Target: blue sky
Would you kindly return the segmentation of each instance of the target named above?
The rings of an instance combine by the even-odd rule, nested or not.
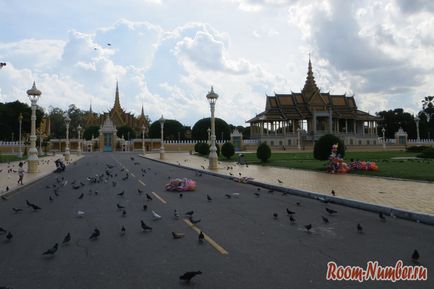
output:
[[[50,105],[65,108],[72,103],[85,110],[91,101],[96,112],[108,111],[113,104],[116,79],[119,80],[121,103],[125,110],[138,114],[143,102],[145,113],[154,121],[163,114],[167,118],[176,118],[186,125],[193,125],[198,119],[209,116],[209,106],[205,97],[212,84],[219,96],[215,114],[233,124],[240,125],[265,108],[265,94],[282,93],[300,90],[304,83],[310,52],[317,83],[322,90],[337,94],[354,94],[359,108],[374,113],[380,110],[401,107],[411,112],[419,111],[422,97],[433,94],[434,42],[434,4],[430,1],[383,0],[348,1],[342,0],[226,0],[216,1],[206,0],[60,1],[48,0],[22,1],[0,0],[0,61],[8,64],[0,72],[0,101],[28,101],[25,92],[35,80],[42,93],[40,104],[48,111]]]

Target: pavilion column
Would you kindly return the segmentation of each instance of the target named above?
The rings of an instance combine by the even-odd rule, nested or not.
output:
[[[313,132],[315,136],[316,134],[316,113],[314,110],[312,122]]]
[[[296,128],[295,121],[292,121],[292,133],[295,133]]]
[[[274,121],[273,120],[273,125],[274,135],[277,136],[277,126],[278,122]]]
[[[332,115],[332,109],[330,105],[329,107],[329,133],[332,134],[333,132],[333,128],[332,124],[333,126]]]
[[[364,121],[362,121],[362,135],[365,135],[365,132]]]
[[[263,136],[264,132],[264,122],[260,122],[260,132],[261,138]]]
[[[283,128],[283,134],[286,139],[287,130],[286,132],[288,125],[288,121],[283,122],[282,120]]]
[[[345,119],[345,132],[347,135],[348,131],[348,121],[349,120]]]
[[[267,134],[268,137],[270,130],[270,126],[268,121],[266,124]]]
[[[378,127],[375,122],[375,135],[378,136]]]
[[[356,124],[357,122],[354,118],[353,120],[353,133],[356,134],[357,134],[357,125]]]

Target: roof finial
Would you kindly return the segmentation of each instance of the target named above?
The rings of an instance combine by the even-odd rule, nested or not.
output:
[[[89,112],[92,113],[93,113],[92,108],[92,98],[90,98],[90,103]]]
[[[144,117],[144,112],[143,99],[143,95],[142,97],[142,104],[141,113],[141,117]]]
[[[118,85],[118,80],[116,80],[116,87],[115,100],[114,107],[118,107],[120,108],[119,90]]]

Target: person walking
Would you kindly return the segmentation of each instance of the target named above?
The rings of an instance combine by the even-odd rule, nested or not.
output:
[[[24,175],[23,162],[20,162],[19,164],[18,173],[19,177],[18,184],[24,185],[23,184],[23,179]]]

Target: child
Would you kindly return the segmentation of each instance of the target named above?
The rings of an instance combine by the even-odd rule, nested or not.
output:
[[[19,177],[18,184],[24,185],[23,184],[23,179],[24,173],[23,164],[21,161],[19,164],[18,173]]]

